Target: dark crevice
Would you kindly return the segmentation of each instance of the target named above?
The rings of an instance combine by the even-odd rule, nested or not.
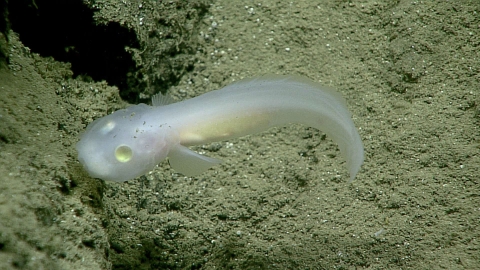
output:
[[[134,71],[135,64],[130,55],[125,50],[126,46],[135,48],[139,46],[135,33],[113,22],[106,25],[96,25],[93,18],[94,11],[83,4],[82,0],[17,0],[8,2],[9,21],[12,30],[18,33],[23,44],[31,49],[31,51],[39,54],[44,57],[52,57],[58,61],[71,63],[73,72],[75,77],[90,78],[96,81],[106,80],[110,85],[116,85],[121,91],[127,89],[127,74]]]
[[[7,0],[0,0],[0,68],[6,67],[7,65],[8,45],[7,47],[8,39],[9,23],[7,17],[8,17]]]

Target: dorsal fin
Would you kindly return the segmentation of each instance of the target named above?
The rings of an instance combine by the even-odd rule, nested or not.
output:
[[[152,102],[152,106],[162,106],[174,103],[176,102],[172,97],[167,95],[163,95],[162,93],[159,93],[151,97]]]

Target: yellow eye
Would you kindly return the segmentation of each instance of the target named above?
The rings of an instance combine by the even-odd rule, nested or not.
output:
[[[129,146],[125,145],[119,145],[115,150],[115,156],[118,161],[124,163],[130,161],[133,156],[133,154],[132,150]]]

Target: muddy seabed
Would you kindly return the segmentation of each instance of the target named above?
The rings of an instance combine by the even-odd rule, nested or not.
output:
[[[480,98],[480,4],[476,1],[346,1],[242,1],[220,0],[183,5],[176,1],[127,2],[89,1],[89,8],[95,9],[95,20],[100,26],[115,22],[136,34],[139,48],[126,48],[138,68],[130,74],[136,83],[120,92],[115,85],[73,74],[70,65],[39,54],[22,43],[22,36],[12,30],[1,36],[1,45],[7,58],[0,72],[0,269],[405,269],[480,269],[480,149],[479,144]],[[237,139],[193,148],[205,155],[221,159],[225,162],[196,178],[188,178],[174,172],[165,160],[152,173],[124,183],[105,182],[88,177],[76,159],[75,145],[79,135],[92,120],[137,101],[147,100],[158,89],[182,100],[223,87],[234,81],[262,74],[299,74],[335,88],[345,96],[365,146],[365,163],[354,181],[349,184],[347,170],[336,145],[320,131],[295,125]],[[161,24],[166,30],[156,31]]]

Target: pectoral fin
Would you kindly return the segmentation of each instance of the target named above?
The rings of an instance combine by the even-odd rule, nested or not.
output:
[[[221,163],[221,160],[201,155],[197,153],[182,145],[178,145],[173,149],[170,152],[168,156],[170,164],[174,170],[187,176],[193,176],[198,175],[204,172],[211,167],[217,164]]]

